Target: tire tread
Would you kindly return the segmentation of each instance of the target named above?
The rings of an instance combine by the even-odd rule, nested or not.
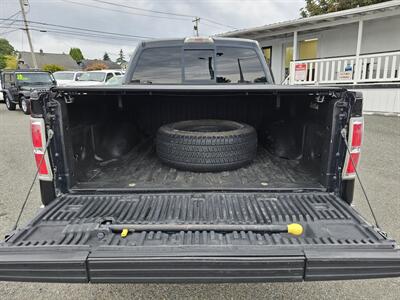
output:
[[[156,139],[156,147],[159,158],[165,163],[175,168],[194,171],[209,171],[213,172],[236,169],[244,166],[248,164],[254,159],[257,149],[257,135],[255,129],[249,125],[244,124],[243,128],[237,130],[208,133],[200,136],[198,132],[191,134],[187,131],[183,134],[172,129],[172,123],[161,127],[158,131]]]

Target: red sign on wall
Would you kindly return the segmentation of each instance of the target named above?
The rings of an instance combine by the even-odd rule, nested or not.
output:
[[[295,66],[295,80],[298,81],[305,81],[307,78],[307,64],[305,63],[296,63]]]

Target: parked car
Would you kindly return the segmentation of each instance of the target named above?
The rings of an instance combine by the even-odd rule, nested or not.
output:
[[[54,72],[53,75],[57,82],[57,85],[60,86],[70,85],[75,83],[75,82],[79,80],[80,76],[85,73],[82,71],[57,71],[59,72]]]
[[[88,86],[103,85],[109,80],[115,76],[120,76],[121,74],[122,73],[108,70],[101,70],[99,71],[90,71],[83,73],[78,80],[74,85],[79,86]]]
[[[380,229],[371,224],[352,206],[356,174],[363,138],[362,95],[339,87],[310,86],[306,87],[276,85],[257,42],[243,39],[226,39],[215,37],[141,42],[128,68],[122,86],[60,87],[32,98],[31,126],[34,153],[39,172],[41,197],[44,207],[30,223],[10,233],[0,246],[0,279],[16,281],[87,282],[187,282],[296,281],[360,279],[400,276],[400,247]],[[92,72],[89,78],[106,77],[106,72]]]
[[[56,82],[53,76],[49,72],[32,70],[4,70],[1,74],[1,78],[2,86],[1,86],[4,99],[7,109],[12,111],[15,110],[17,105],[18,105],[25,114],[29,115],[31,111],[30,104],[30,95],[33,90],[46,91],[55,86]]]
[[[123,83],[124,77],[123,75],[115,75],[115,76],[108,80],[105,84],[108,85],[121,85]]]

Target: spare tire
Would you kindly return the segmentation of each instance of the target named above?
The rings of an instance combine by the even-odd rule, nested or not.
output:
[[[224,120],[190,120],[164,125],[159,128],[156,139],[156,147],[158,156],[164,163],[177,169],[202,172],[213,172],[237,169],[248,164],[255,158],[257,149],[257,134],[254,128],[247,124]]]

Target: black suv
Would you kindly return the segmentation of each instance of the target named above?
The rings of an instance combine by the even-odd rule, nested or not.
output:
[[[5,102],[8,110],[15,110],[17,103],[25,114],[29,115],[31,111],[30,106],[30,94],[32,90],[46,91],[57,84],[51,73],[43,71],[33,70],[6,70],[1,73],[1,87],[0,91],[3,92]]]

